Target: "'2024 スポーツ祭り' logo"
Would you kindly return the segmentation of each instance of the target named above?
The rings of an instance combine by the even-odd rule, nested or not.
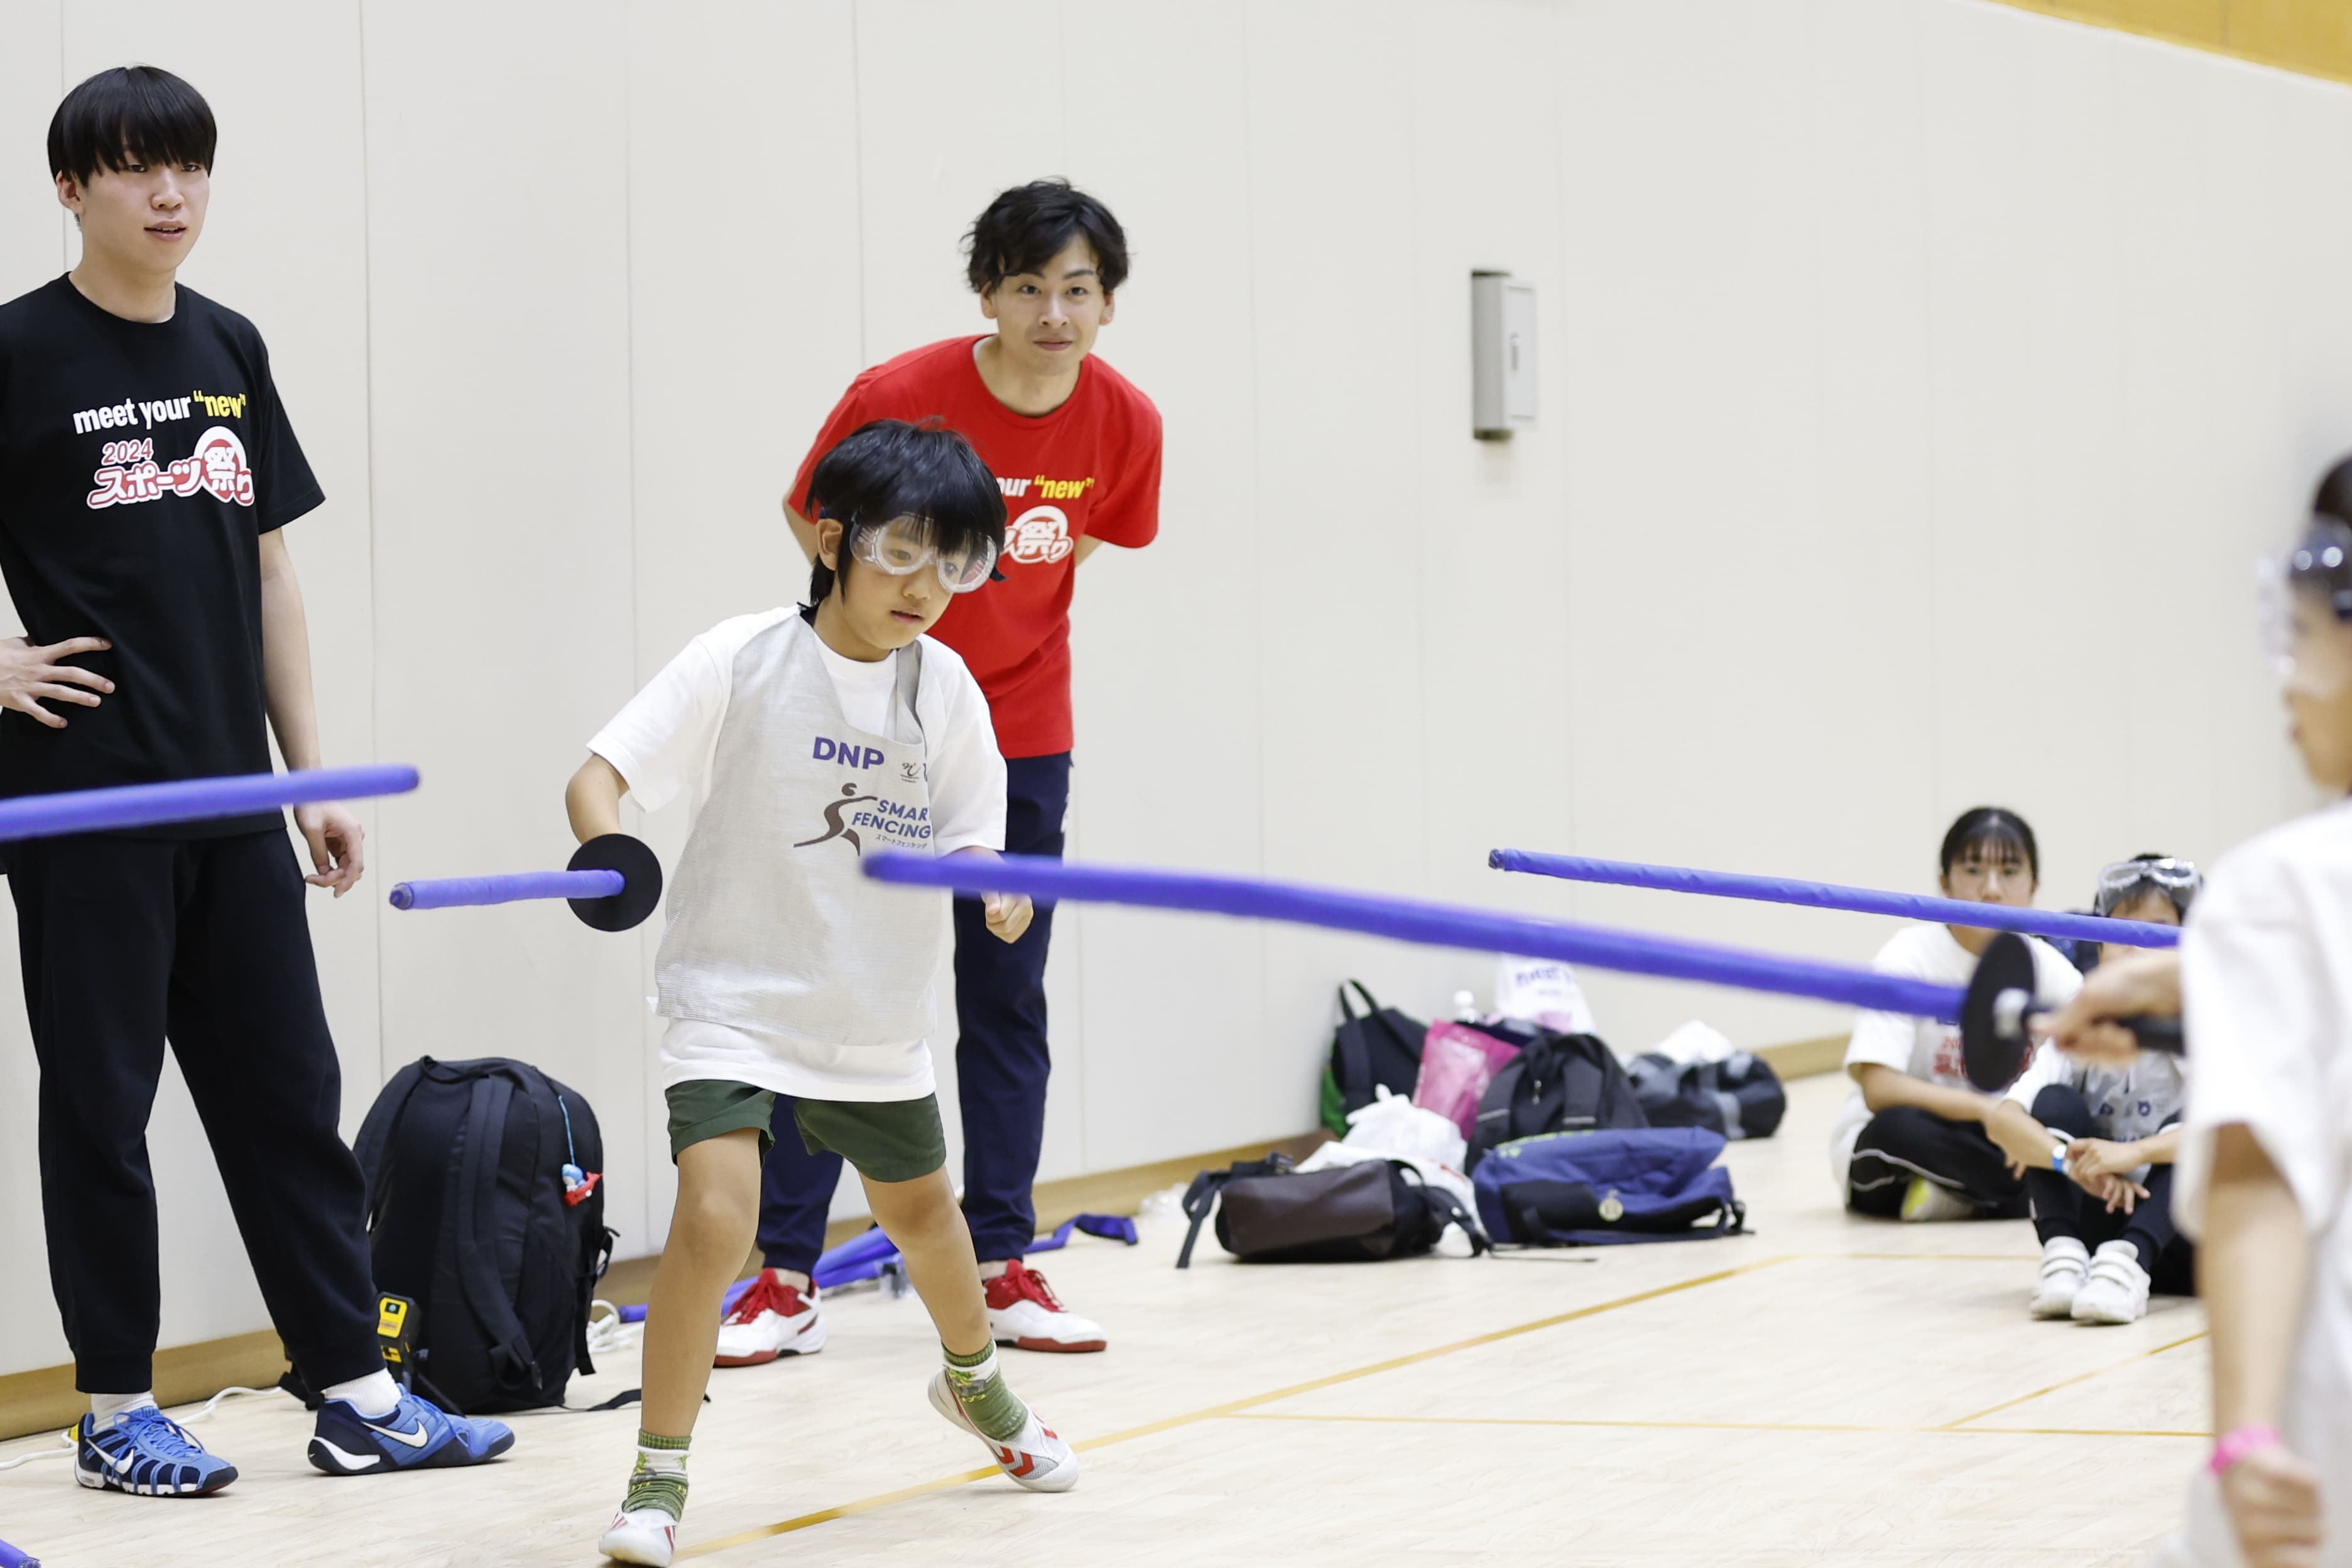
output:
[[[167,493],[186,498],[203,490],[220,501],[251,508],[256,486],[241,439],[226,426],[215,425],[201,432],[190,455],[160,467],[155,460],[153,437],[108,442],[101,452],[101,467],[92,475],[97,487],[89,492],[86,502],[91,510],[156,500]]]

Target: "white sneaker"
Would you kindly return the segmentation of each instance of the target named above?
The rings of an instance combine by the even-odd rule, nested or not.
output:
[[[650,1568],[669,1568],[675,1549],[678,1520],[657,1508],[619,1512],[600,1541],[599,1548],[608,1559],[627,1563],[646,1565]]]
[[[2030,1314],[2036,1319],[2062,1319],[2070,1317],[2085,1279],[2090,1256],[2083,1242],[2075,1237],[2057,1237],[2044,1244],[2038,1283],[2030,1301]]]
[[[1067,1310],[1058,1300],[1042,1276],[1027,1269],[1020,1258],[1010,1259],[1003,1274],[983,1281],[993,1341],[1030,1351],[1066,1352],[1100,1352],[1106,1348],[1107,1337],[1100,1324]]]
[[[1909,1184],[1900,1211],[1901,1221],[1908,1223],[1964,1220],[1974,1217],[1977,1209],[1968,1200],[1924,1177],[1914,1177]]]
[[[805,1297],[775,1268],[764,1268],[721,1321],[713,1364],[718,1367],[737,1367],[761,1364],[783,1356],[816,1353],[825,1344],[826,1330],[814,1292]]]
[[[1010,1443],[1002,1444],[982,1433],[962,1409],[944,1368],[931,1381],[928,1392],[931,1405],[946,1419],[979,1439],[988,1448],[1002,1472],[1027,1489],[1049,1492],[1067,1491],[1078,1482],[1079,1466],[1076,1452],[1030,1410],[1023,1428]]]
[[[2150,1289],[2150,1278],[2138,1260],[2137,1247],[2127,1241],[2116,1240],[2102,1244],[2089,1265],[2086,1280],[2074,1299],[2070,1314],[2075,1321],[2105,1324],[2126,1324],[2138,1321],[2147,1311]]]

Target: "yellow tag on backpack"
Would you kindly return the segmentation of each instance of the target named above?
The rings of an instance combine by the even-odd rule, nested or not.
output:
[[[414,1340],[413,1322],[416,1303],[410,1298],[387,1294],[380,1297],[377,1337],[381,1350],[388,1367],[404,1385],[408,1383],[412,1366]]]

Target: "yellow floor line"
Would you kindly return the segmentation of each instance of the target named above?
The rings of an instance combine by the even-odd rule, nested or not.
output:
[[[1795,1255],[1783,1255],[1746,1264],[1423,1351],[1076,1443],[1075,1448],[1089,1451],[1223,1416],[1537,1331],[1797,1260]],[[835,1520],[867,1512],[894,1503],[956,1488],[1000,1473],[992,1467],[939,1479],[775,1523],[741,1531],[678,1551],[677,1559],[707,1556]]]
[[[1989,1416],[2165,1353],[2205,1338],[2205,1331],[2200,1331],[2126,1358],[2121,1361],[2081,1373],[2032,1393],[2010,1400],[1947,1424],[1941,1430],[1955,1430]]]
[[[1222,1417],[1232,1420],[1622,1429],[1641,1429],[1896,1435],[2019,1435],[2120,1437],[2210,1438],[2211,1433],[2134,1429],[2004,1428],[1973,1427],[1964,1428],[1829,1424],[1494,1417],[1468,1417],[1251,1412]]]
[[[1001,1474],[994,1465],[914,1485],[678,1550],[675,1554],[677,1559],[700,1557],[835,1520],[857,1515],[908,1500],[952,1489]]]
[[[1898,1261],[1955,1261],[2038,1264],[2039,1254],[1948,1254],[1904,1252],[1853,1251],[1850,1252],[1814,1252],[1791,1255],[1811,1260],[1826,1259],[1847,1259]]]

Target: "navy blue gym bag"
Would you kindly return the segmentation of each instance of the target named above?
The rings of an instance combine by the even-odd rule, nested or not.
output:
[[[1472,1176],[1480,1217],[1493,1239],[1528,1245],[1601,1245],[1709,1239],[1744,1233],[1744,1206],[1734,1195],[1728,1173],[1715,1164],[1727,1142],[1721,1135],[1703,1127],[1628,1129],[1542,1134],[1499,1144],[1480,1162]]]

